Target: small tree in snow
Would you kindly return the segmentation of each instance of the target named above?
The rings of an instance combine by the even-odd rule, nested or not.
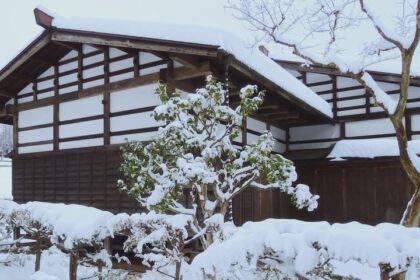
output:
[[[371,5],[373,1],[363,0],[309,0],[305,1],[283,0],[232,0],[230,6],[235,12],[239,19],[246,21],[256,30],[265,34],[268,39],[275,43],[289,48],[309,65],[330,67],[357,80],[375,100],[375,104],[383,109],[388,115],[395,129],[400,153],[400,160],[403,167],[415,188],[413,196],[407,207],[402,222],[406,226],[420,227],[420,160],[411,147],[407,139],[407,134],[404,122],[404,117],[407,104],[413,58],[416,52],[420,37],[420,0],[414,0],[396,1],[396,5],[393,9],[393,17],[385,24]],[[401,77],[399,98],[396,102],[384,91],[366,70],[371,65],[388,59],[399,59],[401,63]],[[349,50],[349,39],[362,37],[357,28],[372,29],[378,34],[373,34],[365,44]],[[386,4],[392,3],[387,0]]]
[[[183,96],[178,91],[169,96],[163,83],[156,90],[163,104],[154,109],[153,118],[166,123],[159,131],[151,143],[144,145],[140,143],[130,143],[123,148],[121,169],[125,177],[125,181],[119,181],[120,188],[139,201],[142,206],[160,212],[168,211],[191,215],[195,226],[200,229],[206,228],[206,220],[219,213],[226,217],[232,198],[250,186],[263,189],[276,188],[289,194],[296,207],[312,210],[317,206],[317,196],[313,196],[306,185],[291,186],[297,177],[293,163],[280,155],[272,155],[274,142],[271,132],[264,132],[254,144],[237,147],[231,141],[240,134],[243,119],[255,112],[263,101],[263,92],[257,92],[256,86],[247,86],[240,91],[241,104],[235,110],[225,105],[226,91],[223,84],[209,77],[205,88],[196,89],[196,93]],[[189,191],[191,201],[190,205],[182,204],[180,200],[185,191]],[[212,235],[208,234],[207,238],[200,238],[205,249],[212,243]]]

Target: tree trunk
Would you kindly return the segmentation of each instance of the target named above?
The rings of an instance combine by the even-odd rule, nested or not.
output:
[[[77,280],[77,276],[78,262],[78,258],[77,253],[72,252],[71,254],[70,252],[70,256],[69,273],[69,280]]]
[[[410,227],[420,227],[420,175],[413,163],[407,150],[408,143],[407,132],[403,123],[408,97],[410,82],[410,72],[413,54],[413,52],[406,52],[402,54],[402,71],[400,87],[400,96],[395,113],[391,117],[391,121],[395,129],[400,155],[400,161],[407,175],[414,186],[414,193],[407,207],[401,222],[402,225]]]
[[[41,241],[39,240],[37,240],[36,245],[36,251],[35,268],[35,272],[39,271],[40,270],[41,260],[42,251],[41,248]]]
[[[176,280],[181,280],[181,262],[177,262],[176,264],[175,279]]]

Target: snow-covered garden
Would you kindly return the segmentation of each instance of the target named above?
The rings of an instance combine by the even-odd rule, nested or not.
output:
[[[375,227],[355,223],[331,225],[325,222],[305,222],[294,220],[279,220],[271,219],[261,222],[249,222],[239,228],[217,216],[208,222],[207,233],[211,227],[215,237],[213,244],[206,250],[195,257],[191,262],[183,252],[183,247],[195,237],[191,236],[192,218],[186,214],[166,215],[153,213],[128,215],[124,214],[114,215],[108,212],[84,206],[42,203],[35,202],[19,205],[3,199],[0,203],[1,223],[4,228],[0,269],[0,279],[68,279],[70,260],[78,262],[78,279],[170,279],[174,274],[178,261],[182,264],[180,268],[183,279],[294,279],[299,275],[305,279],[335,279],[334,274],[357,279],[379,279],[379,267],[387,267],[394,272],[407,271],[407,279],[418,279],[420,260],[420,229],[410,228],[392,224],[381,224]],[[124,257],[107,253],[103,241],[118,234],[129,236],[124,245],[125,251],[135,253],[151,270],[145,273],[135,273],[128,271],[112,269],[111,261],[129,261]],[[34,243],[27,247],[29,240],[19,239],[14,241],[10,240],[11,226],[19,226],[34,238]],[[35,264],[39,256],[39,272],[35,273]],[[82,245],[93,247],[88,250],[84,249]],[[10,253],[4,253],[7,247]],[[8,247],[4,244],[15,244]],[[79,217],[84,217],[82,223]]]
[[[311,191],[310,186],[300,184],[294,163],[274,151],[274,139],[270,131],[263,132],[253,144],[240,146],[234,142],[243,132],[243,120],[257,112],[267,94],[253,85],[244,86],[239,92],[240,102],[236,107],[229,105],[229,87],[211,75],[207,77],[205,86],[192,93],[173,91],[162,82],[156,90],[161,102],[152,113],[153,118],[163,125],[149,143],[130,142],[122,147],[121,180],[115,183],[116,188],[134,198],[145,212],[132,214],[122,213],[116,214],[87,206],[32,202],[18,204],[10,200],[11,172],[10,161],[0,161],[0,279],[62,280],[91,279],[174,279],[178,280],[221,279],[420,279],[420,175],[419,140],[408,140],[403,121],[407,98],[412,60],[420,35],[420,3],[401,25],[402,29],[395,33],[386,28],[364,1],[340,1],[340,5],[330,4],[335,1],[311,1],[313,10],[297,8],[293,14],[294,1],[280,1],[285,5],[276,10],[277,1],[263,1],[245,0],[230,6],[237,16],[265,34],[272,42],[290,47],[307,64],[332,68],[358,81],[390,118],[396,131],[396,140],[386,139],[371,141],[339,142],[328,157],[336,160],[362,154],[366,157],[389,156],[401,156],[402,166],[416,189],[402,220],[402,225],[384,223],[373,226],[352,222],[344,224],[330,224],[324,221],[310,222],[287,219],[269,219],[236,226],[232,220],[232,202],[234,197],[249,188],[278,190],[287,195],[295,208],[311,211],[317,208],[319,196]],[[351,26],[354,5],[359,5],[366,21],[370,20],[380,37],[375,43],[363,48],[364,57],[361,61],[341,55],[344,50],[338,49],[336,33]],[[366,70],[368,65],[383,58],[383,52],[387,58],[401,57],[403,68],[401,93],[397,102],[380,88]],[[323,52],[310,53],[308,46],[289,40],[286,34],[296,32],[294,25],[299,22],[303,25],[297,27],[328,38]],[[313,29],[315,22],[329,28]],[[315,11],[316,17],[307,19],[308,13]],[[407,28],[414,22],[418,23],[415,29]]]
[[[20,205],[9,200],[0,200],[1,255],[0,279],[245,279],[385,279],[403,273],[407,279],[418,279],[420,275],[420,229],[391,224],[369,226],[354,222],[346,224],[330,224],[326,222],[306,222],[294,220],[271,219],[260,222],[249,222],[239,227],[229,220],[231,199],[246,188],[276,188],[288,194],[295,207],[311,211],[317,207],[318,195],[312,195],[308,186],[295,183],[297,176],[293,163],[279,155],[272,156],[273,138],[269,132],[262,134],[256,144],[240,147],[231,143],[240,131],[242,119],[256,111],[264,98],[264,92],[259,92],[255,86],[247,86],[241,90],[241,103],[235,110],[225,104],[226,91],[224,85],[209,76],[206,87],[197,89],[195,94],[169,93],[164,83],[156,91],[162,102],[153,113],[154,118],[166,123],[149,144],[129,143],[122,149],[123,158],[121,168],[125,179],[118,182],[119,188],[135,198],[148,212],[129,215],[124,213],[116,214],[86,206],[31,202]],[[110,240],[117,236],[125,236],[120,254],[113,252]],[[179,202],[179,197],[185,189],[189,190],[190,203],[186,205]],[[142,273],[132,271],[130,264],[138,263],[149,270]],[[128,263],[124,268],[115,269],[118,263]]]

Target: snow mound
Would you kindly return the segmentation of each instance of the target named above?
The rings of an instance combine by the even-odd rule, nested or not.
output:
[[[332,151],[327,157],[330,158],[372,158],[390,156],[399,156],[399,150],[397,140],[393,139],[364,139],[360,140],[341,140],[336,143]],[[420,140],[412,140],[408,142],[412,152],[416,154],[420,154]]]
[[[357,261],[358,263],[372,267],[377,267],[381,264],[388,264],[397,270],[403,270],[412,265],[418,265],[420,261],[420,228],[406,228],[402,226],[393,224],[380,224],[376,226],[369,226],[354,222],[346,224],[330,224],[326,222],[305,222],[294,220],[280,220],[270,219],[262,222],[248,222],[236,231],[228,241],[215,243],[194,259],[191,265],[191,275],[198,277],[204,273],[208,275],[215,275],[228,278],[232,275],[236,275],[240,271],[255,270],[263,264],[283,272],[289,272],[289,276],[302,275],[307,275],[326,260],[335,260],[341,262]]]

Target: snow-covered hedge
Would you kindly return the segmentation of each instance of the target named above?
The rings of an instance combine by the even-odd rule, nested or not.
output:
[[[228,279],[237,277],[242,273],[260,271],[276,271],[284,277],[289,277],[293,279],[298,275],[311,278],[334,269],[328,266],[332,260],[343,262],[356,261],[364,265],[378,268],[381,264],[389,267],[393,274],[405,271],[420,264],[420,228],[407,228],[403,226],[387,223],[371,226],[353,222],[346,224],[330,224],[326,222],[306,222],[294,220],[270,219],[260,222],[249,222],[235,229],[230,226],[228,231],[232,237],[222,242],[216,242],[192,261],[190,273],[193,279],[202,279],[204,275],[221,279]]]
[[[109,256],[100,247],[101,242],[108,237],[112,237],[116,234],[122,234],[128,237],[124,245],[125,251],[133,253],[155,269],[165,266],[176,267],[178,272],[182,271],[184,279],[229,279],[270,272],[279,277],[287,277],[294,279],[299,276],[311,279],[327,275],[331,276],[335,271],[334,264],[338,263],[356,262],[364,266],[385,268],[392,274],[420,268],[420,229],[385,223],[374,226],[365,225],[355,222],[344,224],[330,224],[326,222],[306,222],[294,220],[271,219],[260,222],[249,222],[240,227],[236,227],[230,222],[224,222],[223,215],[217,214],[207,220],[205,232],[194,225],[194,219],[188,215],[173,215],[157,214],[153,212],[129,215],[124,213],[116,215],[108,212],[85,206],[35,202],[19,205],[13,202],[0,200],[0,223],[13,227],[21,226],[26,230],[31,230],[43,237],[48,236],[53,244],[72,254],[82,244],[99,244],[97,254],[102,260],[109,261]],[[190,265],[186,264],[184,246],[197,238],[205,238],[208,232],[212,232],[213,244],[194,258]],[[35,230],[30,227],[36,224]],[[94,255],[90,260],[96,260]]]

